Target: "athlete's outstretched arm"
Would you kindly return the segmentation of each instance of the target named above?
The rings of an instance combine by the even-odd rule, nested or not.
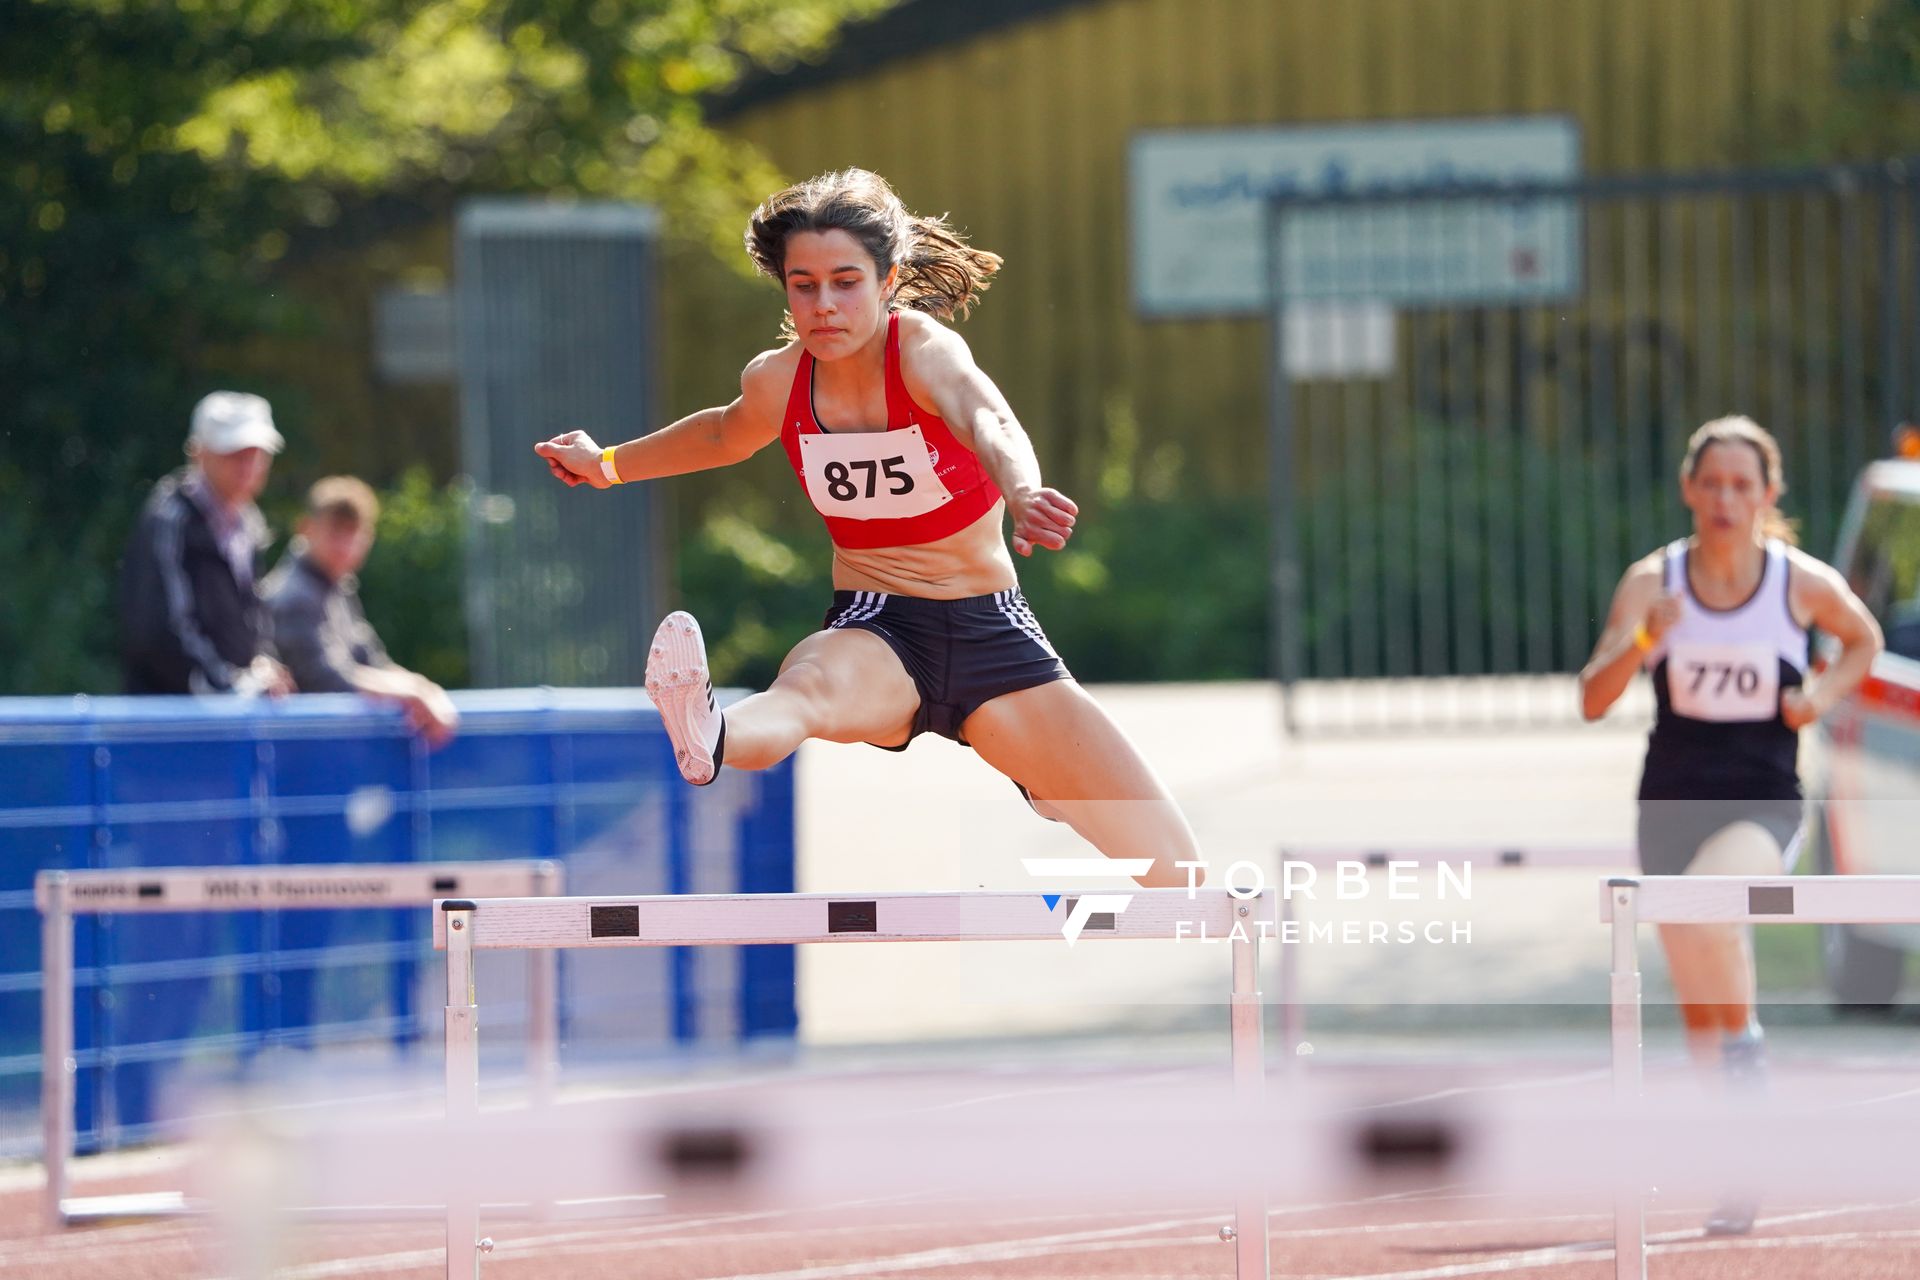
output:
[[[1062,550],[1072,533],[1078,508],[1067,496],[1042,484],[1039,464],[1030,441],[1001,392],[973,360],[964,339],[938,322],[923,318],[902,341],[902,375],[910,394],[922,404],[929,404],[965,446],[971,449],[1004,495],[1012,520],[1012,544],[1020,555],[1030,555],[1035,546]]]
[[[784,388],[774,364],[780,352],[767,352],[756,358],[743,370],[741,395],[726,406],[700,410],[660,430],[618,445],[613,459],[622,483],[660,478],[720,467],[742,461],[779,436]],[[556,477],[571,486],[611,487],[601,464],[603,448],[585,431],[571,431],[533,446]]]
[[[1843,650],[1838,658],[1799,690],[1788,689],[1782,696],[1781,715],[1789,727],[1798,729],[1823,715],[1856,688],[1885,644],[1878,622],[1838,572],[1820,561],[1790,550],[1798,593],[1808,612],[1810,624],[1839,641]]]

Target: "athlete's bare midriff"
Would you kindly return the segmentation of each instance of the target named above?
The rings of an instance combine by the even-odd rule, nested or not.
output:
[[[1017,586],[1017,576],[1003,536],[1004,501],[1000,501],[966,528],[932,543],[882,548],[846,548],[835,545],[832,579],[835,589],[879,592],[935,599],[954,599],[990,594]]]

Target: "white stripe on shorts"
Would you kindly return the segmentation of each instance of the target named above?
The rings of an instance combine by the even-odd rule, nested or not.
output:
[[[879,615],[884,608],[889,596],[885,593],[857,591],[854,600],[831,625],[830,629],[838,629],[851,623],[869,620]]]
[[[1800,859],[1806,835],[1806,819],[1803,818],[1802,824],[1797,828],[1782,850],[1783,874],[1791,873]]]
[[[1058,658],[1058,654],[1050,644],[1028,605],[1023,600],[1016,603],[1012,589],[995,593],[996,604],[1003,615],[1018,629],[1032,639],[1051,657]]]

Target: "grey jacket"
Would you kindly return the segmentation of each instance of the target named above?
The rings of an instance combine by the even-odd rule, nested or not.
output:
[[[288,554],[262,584],[262,594],[271,613],[274,643],[301,692],[352,692],[355,687],[350,678],[354,666],[387,667],[395,666],[364,613],[357,594],[357,581],[350,575],[337,582],[330,580],[303,555]]]

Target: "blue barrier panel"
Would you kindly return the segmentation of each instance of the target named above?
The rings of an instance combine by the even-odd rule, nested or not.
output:
[[[187,698],[0,699],[0,1156],[33,1150],[38,1093],[39,941],[30,885],[39,869],[557,858],[566,864],[569,893],[780,892],[795,888],[792,763],[754,775],[728,771],[706,789],[681,783],[656,711],[638,690],[536,690],[457,693],[462,730],[444,749],[429,753],[395,713],[352,696],[308,695],[277,702]],[[81,916],[75,923],[77,1124],[83,1151],[140,1139],[157,1132],[165,1086],[185,1061],[245,1063],[261,1051],[383,1039],[407,1047],[440,1026],[432,955],[424,909]],[[734,960],[701,958],[688,949],[565,958],[561,974],[562,1059],[609,1058],[691,1044],[723,1046],[758,1037],[791,1037],[797,1028],[792,947],[753,947]]]

